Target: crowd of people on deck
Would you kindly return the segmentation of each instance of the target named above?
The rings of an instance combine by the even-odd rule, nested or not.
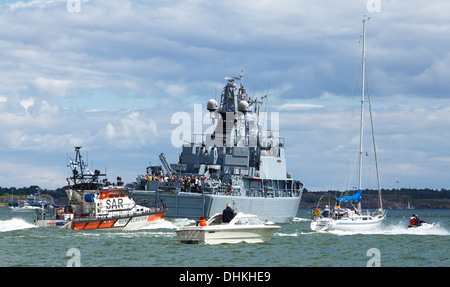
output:
[[[214,181],[211,178],[202,176],[198,177],[199,176],[185,176],[167,175],[163,175],[159,176],[150,174],[146,176],[142,175],[140,176],[146,178],[150,181],[157,181],[169,183],[181,183],[181,192],[187,192],[202,193],[202,184],[208,181]],[[222,185],[222,181],[219,179],[215,181],[220,185]],[[224,185],[231,186],[230,182],[224,182]]]

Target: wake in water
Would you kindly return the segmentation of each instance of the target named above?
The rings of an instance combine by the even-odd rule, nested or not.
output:
[[[0,232],[4,232],[18,230],[26,229],[30,228],[34,228],[36,227],[34,224],[27,222],[23,219],[19,218],[13,218],[9,220],[0,220]]]
[[[294,217],[292,221],[293,222],[304,222],[311,221],[311,219],[309,218],[304,218]]]
[[[405,222],[401,222],[396,224],[384,224],[378,229],[370,231],[362,232],[340,231],[326,231],[338,235],[366,234],[392,235],[435,235],[446,236],[450,235],[450,231],[441,226],[439,223],[435,223],[415,228],[410,228],[403,223]]]
[[[128,238],[145,237],[158,237],[171,238],[175,236],[175,231],[161,231],[158,229],[176,229],[181,226],[189,225],[197,223],[196,221],[185,218],[177,218],[175,219],[162,219],[154,221],[149,225],[145,227],[134,230],[123,231],[119,232],[116,231],[108,232],[107,236],[114,237],[124,237]],[[98,234],[103,234],[102,232]]]
[[[150,225],[140,229],[135,230],[141,230],[164,229],[175,229],[181,226],[195,224],[196,221],[185,218],[178,218],[180,219],[169,220],[163,219],[152,222]],[[5,232],[18,230],[22,230],[32,228],[37,228],[33,223],[28,222],[21,218],[13,218],[8,220],[0,220],[0,232]]]
[[[166,219],[162,219],[155,221],[151,224],[143,228],[139,229],[139,230],[160,229],[175,229],[182,226],[194,224],[197,222],[194,220],[189,219],[185,218],[177,218],[175,219],[168,220]]]
[[[403,223],[387,225],[379,229],[382,234],[391,235],[389,234],[395,235],[399,234],[418,235],[441,235],[443,236],[450,235],[450,231],[441,226],[440,223],[434,223],[425,225],[415,228],[410,228]]]

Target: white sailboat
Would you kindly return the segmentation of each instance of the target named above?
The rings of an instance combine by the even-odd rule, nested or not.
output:
[[[375,141],[373,130],[372,113],[370,103],[370,97],[368,93],[369,106],[372,131],[372,136],[375,159],[379,198],[379,209],[374,213],[367,212],[363,213],[361,209],[362,185],[362,177],[363,143],[363,117],[365,97],[366,64],[365,49],[365,33],[366,19],[363,19],[362,56],[362,81],[361,104],[360,127],[359,160],[359,174],[358,189],[355,194],[336,199],[337,203],[334,210],[329,210],[327,206],[323,211],[317,208],[313,212],[313,219],[310,226],[312,230],[317,231],[337,230],[358,232],[361,231],[368,231],[379,228],[386,216],[382,206],[380,182]],[[341,202],[357,202],[357,207],[353,206],[354,210],[340,208]]]

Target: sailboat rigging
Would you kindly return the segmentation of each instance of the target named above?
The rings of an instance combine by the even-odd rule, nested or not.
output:
[[[355,194],[348,196],[336,198],[337,202],[333,211],[326,206],[323,211],[317,208],[312,212],[313,218],[311,225],[311,229],[317,231],[334,230],[357,231],[365,231],[374,229],[379,227],[386,216],[386,214],[382,207],[382,203],[380,181],[378,163],[374,133],[372,111],[369,92],[366,67],[365,38],[366,22],[371,18],[363,20],[362,53],[362,81],[361,100],[360,123],[359,159],[358,189]],[[367,96],[369,105],[371,129],[376,168],[377,180],[379,199],[379,208],[377,212],[371,215],[368,210],[364,215],[361,208],[362,190],[363,158],[364,153],[363,148],[364,116],[365,92],[365,87],[367,83]],[[357,207],[353,211],[349,209],[342,209],[339,205],[343,202],[357,202]]]

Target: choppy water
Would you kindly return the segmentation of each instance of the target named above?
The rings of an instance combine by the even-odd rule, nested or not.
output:
[[[8,208],[0,207],[0,266],[54,266],[63,267],[73,263],[75,256],[81,266],[151,266],[203,267],[220,266],[229,267],[231,262],[233,267],[279,267],[322,266],[365,266],[373,263],[382,266],[450,266],[450,210],[389,210],[385,221],[379,230],[365,234],[345,232],[317,233],[310,230],[309,210],[300,209],[293,222],[281,224],[281,228],[268,243],[260,244],[185,245],[175,241],[175,228],[195,222],[185,219],[162,220],[145,229],[133,231],[76,231],[72,230],[34,227],[33,222],[36,216],[32,213],[28,214],[12,213]],[[412,212],[419,214],[422,219],[434,223],[433,227],[412,229],[407,227]]]

